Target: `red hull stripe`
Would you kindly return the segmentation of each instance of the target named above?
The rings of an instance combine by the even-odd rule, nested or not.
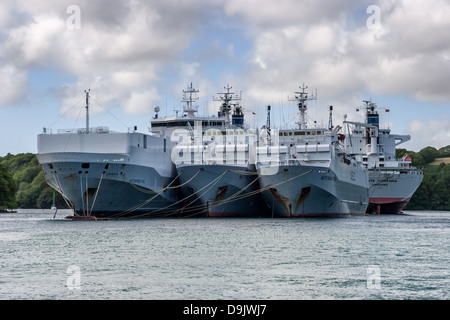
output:
[[[406,201],[408,199],[404,198],[370,198],[369,202],[372,204],[388,204],[393,203]]]

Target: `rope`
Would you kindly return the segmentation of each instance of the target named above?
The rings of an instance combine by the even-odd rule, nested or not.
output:
[[[222,178],[229,170],[230,169],[227,169],[219,176],[210,183],[214,182],[204,193],[199,196],[200,197],[202,196],[207,192]],[[193,194],[200,192],[199,191],[201,191],[209,185],[209,184],[207,185],[199,190]],[[195,200],[193,201],[186,206],[188,206],[194,202],[195,202]]]
[[[212,184],[205,192],[205,193],[220,180],[223,176],[228,170],[227,170],[222,173],[222,174],[205,186],[197,191],[188,196],[183,199],[180,200],[175,203],[155,211],[151,211],[134,217],[141,217],[154,214],[155,213],[162,210],[167,208],[175,204],[177,204],[193,196],[207,187],[211,184]],[[201,205],[197,206],[189,207],[192,203],[196,201],[198,199],[195,199],[180,209],[177,209],[166,214],[165,216],[169,216],[181,211],[183,211],[187,207],[189,208],[188,211],[191,211],[198,208],[202,208],[205,206]],[[188,181],[190,181],[202,170],[199,170],[194,177],[193,177]],[[185,182],[183,185],[186,184]]]
[[[159,195],[166,190],[178,179],[179,175],[179,173],[171,182],[169,185],[161,189],[152,197],[144,201],[140,204],[139,204],[121,212],[111,216],[111,218],[115,217],[119,217],[123,215],[127,214],[136,210],[147,204],[153,200]],[[130,184],[134,185],[131,183],[130,183]]]
[[[180,203],[201,192],[208,187],[199,197],[203,196],[207,192],[228,172],[238,173],[241,171],[228,169],[220,175],[202,188],[188,196],[174,203],[162,208],[133,216],[125,217],[120,217],[129,219],[150,216],[154,218],[161,217],[167,217],[180,212],[186,213],[195,212],[192,214],[183,217],[187,218],[206,212],[205,204],[194,206],[189,206],[198,199],[196,199],[181,208],[170,211],[163,211],[172,206]],[[310,170],[281,182],[274,184],[244,194],[240,194],[257,181],[261,177],[259,176],[242,189],[216,205],[213,207],[215,208],[226,203],[244,199],[288,182],[310,173],[314,170]],[[177,188],[169,186],[173,183],[173,180],[170,185],[162,189],[153,197],[148,200],[144,201],[144,203],[131,208],[120,213],[106,218],[101,218],[104,220],[120,216],[133,211],[151,201],[162,192],[170,187],[171,188]],[[186,182],[176,187],[181,187],[194,179],[198,175],[201,170],[200,170]],[[162,214],[154,214],[159,212]],[[174,180],[178,178],[179,174]]]
[[[244,199],[246,198],[262,192],[269,190],[269,189],[288,182],[307,174],[313,171],[314,170],[311,170],[291,178],[285,181],[280,182],[274,185],[270,185],[260,189],[246,193],[248,194],[238,196],[232,199],[229,198],[225,200],[230,200],[225,202],[225,203],[239,200]],[[255,179],[252,183],[256,181],[258,179]],[[218,205],[222,205],[224,203],[222,203]]]
[[[62,189],[61,189],[59,181],[57,180],[54,173],[52,173],[53,178],[55,181],[56,185],[58,189],[57,190],[63,198],[63,199],[68,207],[75,213],[75,210],[72,202],[72,205],[71,205],[67,202],[70,201],[65,195]]]
[[[155,191],[142,188],[141,188],[130,181],[122,171],[121,175],[127,180],[127,182],[140,192],[150,194],[154,194],[155,192]],[[200,172],[197,172],[191,179],[180,185],[172,187],[170,187],[170,185],[165,188],[167,189],[174,189],[179,188],[190,182],[191,180],[195,178],[195,176]],[[179,173],[177,176],[178,179],[179,175]]]
[[[69,108],[69,109],[56,120],[49,126],[47,127],[50,128],[57,122],[62,118],[77,105],[84,99],[82,98],[80,98],[80,100]]]
[[[112,113],[109,110],[93,97],[90,94],[89,97],[93,99],[99,106],[107,112],[119,122],[126,128],[128,129],[128,126],[124,123]]]
[[[169,189],[175,189],[181,187],[185,185],[191,181],[199,174],[201,170],[199,170],[196,174],[187,181],[184,183],[180,185],[173,187],[166,187]],[[180,175],[179,173],[178,177]]]
[[[156,210],[151,212],[152,214],[157,212],[160,211],[164,210],[179,203],[184,201],[188,198],[194,195],[195,194],[192,194],[187,197],[178,201],[167,206]],[[200,169],[196,174],[187,181],[184,183],[178,186],[174,187],[169,187],[172,188],[177,188],[183,186],[193,180],[201,171]]]
[[[246,186],[228,198],[224,200],[213,203],[213,204],[212,208],[216,208],[220,206],[229,202],[232,202],[234,198],[238,196],[249,187],[258,180],[259,180],[260,176],[259,176]],[[247,195],[246,193],[245,195]]]
[[[103,171],[101,178],[99,182],[99,184],[96,191],[93,202],[91,207],[91,211],[90,209],[91,213],[92,213],[95,202],[100,188],[101,183],[103,178],[104,173]]]
[[[235,173],[243,175],[257,175],[259,174],[255,171],[245,171],[235,170],[229,169],[229,171]]]
[[[122,172],[121,171],[121,175],[126,179],[129,184],[137,190],[143,193],[150,194],[154,194],[155,192],[155,191],[142,188],[141,188],[133,183],[132,184],[131,180],[128,180],[128,179],[124,173]]]
[[[270,185],[260,189],[252,191],[242,195],[239,194],[246,189],[251,185],[257,181],[259,177],[254,180],[242,189],[226,199],[221,201],[218,205],[214,206],[215,208],[226,203],[239,200],[244,199],[265,191],[276,186],[286,183],[309,173],[314,170],[309,171],[305,172],[289,179],[285,181],[282,181],[274,185]],[[192,215],[191,216],[207,211],[205,207],[202,203],[201,205],[190,207],[182,213],[193,211],[198,208],[202,208],[205,209]],[[223,174],[211,182],[210,184],[214,182],[208,189],[205,193],[214,185],[220,180],[227,171],[235,171],[233,170],[227,169]],[[204,187],[193,194],[187,197],[187,198],[199,192],[208,186],[209,184]],[[180,210],[176,211],[168,214],[167,216],[175,213]],[[186,218],[190,216],[185,216]]]
[[[86,187],[85,191],[86,195],[86,215],[89,216],[89,209],[88,204],[89,204],[88,200],[89,202],[88,184],[88,175],[87,170],[85,175],[86,179]]]
[[[77,116],[76,120],[72,129],[72,133],[74,131],[78,120],[80,116],[81,112],[83,109],[84,108],[80,108],[80,110]],[[69,142],[71,139],[72,135],[70,134],[69,134],[65,145],[63,151],[65,152],[69,143]]]
[[[81,198],[82,208],[83,216],[85,215],[84,204],[84,197],[83,190],[82,181],[82,177],[80,174],[79,178],[80,176],[80,188]]]
[[[221,203],[218,205],[221,205],[225,203],[239,200],[247,198],[270,189],[277,186],[288,182],[298,178],[302,176],[312,172],[314,170],[310,170],[308,171],[303,173],[289,179],[285,181],[282,181],[274,185],[270,185],[260,189],[249,192],[243,195],[240,195],[236,196],[243,190],[244,190],[259,179],[259,177],[257,178],[248,185],[233,195],[226,199]],[[196,207],[201,207],[205,208],[204,205],[200,205]],[[205,209],[200,212],[204,212],[207,210]],[[196,214],[190,215],[192,216],[200,213],[194,213]],[[191,210],[187,210],[186,212],[193,211]],[[185,216],[185,218],[191,217],[189,216]],[[231,171],[233,170],[229,170],[227,171]],[[190,209],[193,207],[189,208]]]

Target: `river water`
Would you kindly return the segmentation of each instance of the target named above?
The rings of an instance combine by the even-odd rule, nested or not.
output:
[[[375,300],[422,299],[445,300],[450,299],[450,212],[408,212],[403,215],[376,215],[331,219],[133,219],[81,222],[63,219],[71,212],[58,211],[56,218],[51,210],[19,210],[18,213],[0,213],[0,299],[7,300],[31,299],[60,300],[118,299],[123,300],[313,300]]]

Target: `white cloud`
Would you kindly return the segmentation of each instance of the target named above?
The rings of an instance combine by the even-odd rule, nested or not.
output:
[[[27,72],[23,70],[19,69],[12,65],[5,65],[0,67],[0,106],[7,106],[17,102],[23,100],[27,91],[28,87],[27,82]]]
[[[0,105],[11,105],[27,92],[27,71],[33,68],[58,69],[75,77],[76,81],[61,88],[63,112],[82,97],[85,89],[91,88],[92,93],[102,97],[102,103],[122,105],[127,112],[141,114],[146,103],[153,103],[167,93],[180,97],[182,88],[191,81],[210,97],[227,82],[243,91],[244,103],[259,108],[273,102],[287,102],[287,97],[303,83],[320,92],[317,105],[325,109],[329,105],[336,105],[336,114],[353,112],[356,102],[366,98],[361,94],[369,92],[373,95],[402,94],[421,101],[450,101],[450,90],[446,87],[450,80],[450,44],[447,39],[450,22],[450,2],[443,0],[428,1],[414,0],[307,0],[301,1],[239,0],[139,1],[77,1],[81,11],[81,30],[71,30],[66,27],[67,7],[73,2],[52,0],[36,3],[24,0],[6,1],[0,7],[0,17],[5,16],[5,7],[9,9],[15,19],[8,18],[0,23],[3,28],[0,39],[0,69],[13,75],[9,81],[18,88],[16,93],[3,94]],[[205,78],[207,61],[219,64],[224,59],[230,65],[239,59],[248,63],[243,70],[230,69],[217,76],[213,83]],[[373,3],[381,7],[381,30],[367,29],[367,7]],[[239,40],[216,38],[207,32],[219,26],[238,28]],[[180,54],[192,44],[193,38],[200,30],[209,36],[205,43],[195,40],[197,56],[186,58]],[[239,43],[245,42],[247,52],[242,53]],[[167,73],[177,78],[169,83]],[[166,92],[157,93],[162,87]]]
[[[161,98],[155,88],[151,88],[144,91],[135,92],[137,91],[132,92],[131,96],[125,104],[125,111],[129,113],[138,114],[148,114],[150,113],[155,109],[153,108],[159,104]]]
[[[450,144],[450,117],[444,113],[439,120],[421,120],[417,119],[409,122],[408,127],[407,133],[414,137],[413,141],[409,143],[412,150],[419,151],[423,148],[428,146],[432,146],[438,149],[446,146]]]
[[[59,89],[63,103],[62,112],[66,111],[83,93],[84,89],[102,90],[101,95],[105,98],[104,103],[113,102],[124,105],[127,112],[142,112],[141,108],[132,107],[129,102],[154,96],[154,86],[158,78],[158,74],[166,65],[175,61],[178,56],[189,44],[190,38],[200,26],[203,13],[189,1],[181,3],[174,1],[156,1],[148,2],[135,0],[127,2],[119,1],[93,1],[81,0],[76,4],[80,7],[80,29],[69,29],[66,22],[70,15],[65,11],[72,2],[49,1],[34,4],[27,1],[19,0],[0,5],[0,17],[7,7],[11,14],[19,16],[20,23],[13,23],[11,19],[3,24],[2,37],[0,37],[0,66],[3,71],[17,76],[7,81],[22,85],[16,91],[23,94],[27,83],[26,75],[32,68],[57,69],[76,77],[76,83],[67,83]],[[20,100],[6,96],[0,100],[0,105],[13,105]],[[10,61],[8,69],[3,61]]]
[[[447,39],[450,26],[450,3],[444,0],[430,1],[326,1],[254,1],[241,1],[234,0],[226,2],[225,9],[228,15],[239,18],[253,44],[249,66],[241,80],[244,91],[254,104],[267,104],[282,97],[286,106],[287,97],[303,83],[318,89],[319,97],[316,107],[318,117],[326,118],[327,105],[334,105],[336,118],[340,119],[345,112],[351,115],[362,100],[379,95],[401,95],[414,100],[429,102],[450,102],[448,86],[450,82],[450,44]],[[381,30],[367,29],[366,21],[369,17],[365,10],[372,4],[379,5],[381,10]]]

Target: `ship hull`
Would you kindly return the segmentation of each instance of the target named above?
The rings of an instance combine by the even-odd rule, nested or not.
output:
[[[150,136],[138,133],[116,133],[84,134],[70,133],[68,134],[42,134],[38,136],[38,151],[37,158],[43,170],[47,183],[62,195],[68,205],[77,215],[106,217],[153,216],[153,212],[158,216],[169,214],[177,209],[176,203],[179,195],[179,189],[171,187],[178,185],[175,167],[170,158],[170,145],[167,149],[165,138],[157,136]]]
[[[262,198],[270,208],[273,217],[295,218],[299,217],[337,217],[353,215],[361,215],[365,213],[368,205],[368,198],[367,177],[361,172],[352,174],[359,182],[358,184],[350,179],[346,180],[339,176],[331,169],[322,167],[297,165],[295,166],[280,166],[278,172],[274,175],[261,175],[261,187],[266,189],[262,194]],[[347,171],[349,177],[352,175],[350,171]],[[342,167],[344,171],[351,169]]]
[[[177,169],[182,187],[182,194],[185,198],[185,206],[184,214],[190,213],[210,217],[261,217],[268,216],[267,207],[262,200],[259,193],[258,175],[255,170],[247,167],[243,167],[227,165],[190,165],[178,165]]]
[[[68,160],[64,161],[60,156],[53,155],[44,157],[37,155],[42,167],[48,184],[63,195],[76,214],[85,216],[89,215],[101,217],[120,217],[159,216],[170,215],[178,208],[174,204],[178,198],[177,191],[171,189],[163,191],[168,184],[177,185],[178,182],[173,183],[173,178],[162,177],[153,168],[134,165],[128,165],[124,169],[121,164],[110,164],[106,170],[104,164],[81,162]],[[77,156],[65,154],[62,158],[73,158]]]
[[[403,212],[403,208],[409,203],[410,198],[406,199],[386,198],[371,198],[369,205],[367,209],[367,213],[372,214],[400,214]]]
[[[388,169],[384,170],[378,169],[369,170],[369,178],[370,188],[369,192],[370,198],[367,213],[374,214],[401,214],[403,209],[408,203],[417,189],[420,185],[423,179],[423,175],[421,171],[410,169]]]

